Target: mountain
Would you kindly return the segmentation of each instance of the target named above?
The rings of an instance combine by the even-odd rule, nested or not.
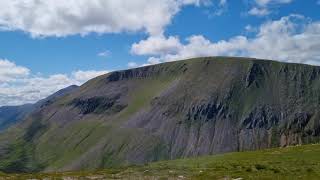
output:
[[[55,102],[57,99],[61,97],[69,94],[72,93],[80,87],[76,85],[72,85],[70,86],[69,86],[65,88],[58,91],[44,99],[40,100],[36,103],[34,105],[36,110],[37,109],[42,108],[42,107],[50,105],[50,104]]]
[[[40,101],[34,104],[28,104],[17,106],[6,106],[0,107],[0,131],[2,131],[17,123],[27,117],[27,115],[36,109],[41,108],[41,107],[49,104],[59,97],[69,93],[79,87],[74,85],[63,89]]]
[[[30,113],[34,108],[33,109],[33,104],[25,104],[27,105],[15,106],[6,106],[0,107],[0,131],[4,130],[11,126],[11,125],[15,124],[20,120],[24,119],[28,113]]]
[[[167,63],[127,70],[113,72],[93,79],[71,93],[58,98],[50,104],[34,112],[23,121],[0,136],[0,171],[9,172],[55,171],[86,170],[134,164],[142,164],[148,162],[238,151],[256,150],[261,149],[319,142],[320,134],[320,67],[307,65],[283,63],[267,60],[261,60],[245,58],[207,57]]]

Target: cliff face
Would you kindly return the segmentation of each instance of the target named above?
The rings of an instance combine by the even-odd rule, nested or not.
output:
[[[250,150],[307,143],[319,142],[320,133],[320,119],[319,115],[320,97],[320,67],[241,58],[204,58],[187,60],[128,70],[115,72],[93,79],[69,95],[59,98],[49,105],[40,109],[14,129],[0,135],[0,163],[0,169],[7,171],[40,171],[90,169],[127,164],[138,164],[153,161],[236,151]],[[23,163],[18,159],[24,159]]]

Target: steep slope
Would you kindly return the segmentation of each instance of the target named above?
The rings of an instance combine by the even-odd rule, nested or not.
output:
[[[67,95],[74,92],[75,91],[80,87],[76,85],[71,85],[56,92],[44,99],[40,100],[36,103],[34,104],[35,108],[40,108],[48,105],[54,102],[59,98],[63,96]]]
[[[319,112],[320,98],[320,67],[297,64],[289,64],[269,61],[240,58],[218,58],[202,58],[168,63],[128,70],[115,72],[93,79],[71,94],[62,97],[28,117],[23,123],[0,136],[0,169],[4,171],[45,171],[90,169],[131,164],[140,164],[146,162],[236,151],[252,150],[289,145],[318,142],[320,130]]]
[[[6,106],[0,107],[0,131],[2,131],[17,123],[27,117],[27,115],[33,111],[54,101],[55,101],[55,99],[65,95],[72,92],[74,90],[78,88],[79,87],[74,85],[63,89],[38,102],[34,104],[28,104],[17,106]]]

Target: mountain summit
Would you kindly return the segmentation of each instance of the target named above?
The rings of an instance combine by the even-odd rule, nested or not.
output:
[[[167,63],[110,73],[91,80],[70,94],[57,98],[47,106],[39,108],[23,121],[0,135],[0,171],[10,172],[57,171],[91,169],[132,164],[140,164],[154,161],[238,151],[254,150],[275,147],[318,142],[320,137],[320,67],[307,65],[283,63],[272,61],[243,58],[207,57]]]

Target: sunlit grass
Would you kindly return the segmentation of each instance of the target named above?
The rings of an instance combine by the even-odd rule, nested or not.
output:
[[[91,179],[89,178],[106,179],[150,179],[148,178],[163,179],[173,178],[182,179],[235,179],[239,178],[246,179],[311,179],[320,179],[320,145],[304,145],[306,146],[301,146],[282,148],[264,150],[260,151],[244,152],[231,153],[187,159],[183,159],[153,163],[143,166],[135,166],[94,171],[68,172],[60,173],[38,174],[6,174],[0,173],[0,177],[5,177],[14,179],[18,178],[23,179],[31,178],[40,179],[46,178],[59,179],[68,178],[66,177],[74,178]]]

